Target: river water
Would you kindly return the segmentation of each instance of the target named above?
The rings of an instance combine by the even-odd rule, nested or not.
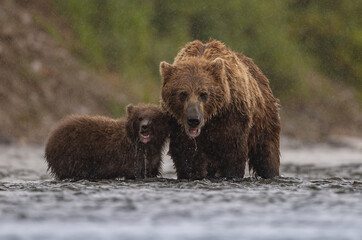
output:
[[[348,139],[331,141],[327,144],[314,144],[306,145],[283,138],[281,150],[282,154],[281,177],[270,180],[254,179],[247,177],[242,182],[205,180],[199,181],[177,181],[169,159],[165,158],[163,178],[140,181],[107,180],[94,182],[86,181],[71,182],[67,181],[55,181],[46,172],[47,167],[43,158],[43,146],[0,145],[0,239],[48,239],[158,239],[208,239],[333,239],[362,239],[362,141],[358,139]]]

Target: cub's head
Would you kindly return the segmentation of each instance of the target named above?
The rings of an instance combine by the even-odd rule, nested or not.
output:
[[[180,63],[176,65],[172,65],[165,62],[161,62],[160,67],[160,71],[163,83],[162,90],[162,106],[177,120],[180,125],[184,127],[186,134],[193,139],[199,136],[202,128],[208,120],[212,118],[223,107],[230,102],[230,91],[226,76],[224,59],[217,58],[211,62],[200,58],[191,58],[186,62]]]
[[[135,106],[131,104],[126,107],[127,117],[127,132],[130,137],[135,140],[141,142],[145,144],[156,142],[164,141],[168,135],[169,132],[168,127],[168,117],[164,111],[162,111],[160,107],[150,104],[140,104]]]

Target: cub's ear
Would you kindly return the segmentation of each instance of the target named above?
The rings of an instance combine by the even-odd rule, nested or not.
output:
[[[131,104],[130,104],[126,106],[126,112],[128,116],[130,116],[134,109],[134,106]]]
[[[175,69],[176,68],[172,65],[164,61],[160,63],[160,72],[162,79],[163,85],[165,85],[165,84],[170,78],[170,77],[174,71]]]

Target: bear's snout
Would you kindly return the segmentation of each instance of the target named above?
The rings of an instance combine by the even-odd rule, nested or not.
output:
[[[149,127],[150,121],[146,119],[145,119],[141,121],[140,124],[140,130],[142,131],[143,130],[147,130]]]
[[[140,124],[140,128],[139,132],[140,134],[140,138],[141,142],[145,143],[149,142],[151,137],[150,130],[150,121],[146,119],[142,120]]]
[[[200,120],[195,118],[189,118],[187,121],[189,126],[192,128],[198,127],[200,123]]]
[[[142,131],[146,131],[149,127],[148,125],[141,125],[141,129]]]
[[[203,113],[199,102],[189,102],[186,108],[185,115],[186,129],[185,129],[188,136],[192,138],[199,136],[204,119]]]

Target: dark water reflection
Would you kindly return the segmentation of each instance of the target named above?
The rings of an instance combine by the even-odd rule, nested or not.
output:
[[[43,171],[39,171],[31,165],[22,169],[23,163],[19,166],[5,165],[0,169],[0,239],[362,239],[362,163],[353,163],[323,167],[309,164],[286,163],[282,165],[282,177],[267,180],[247,178],[241,181],[210,180],[194,181],[178,181],[174,179],[151,179],[144,181],[107,180],[94,182],[86,181],[73,182],[52,180]]]

